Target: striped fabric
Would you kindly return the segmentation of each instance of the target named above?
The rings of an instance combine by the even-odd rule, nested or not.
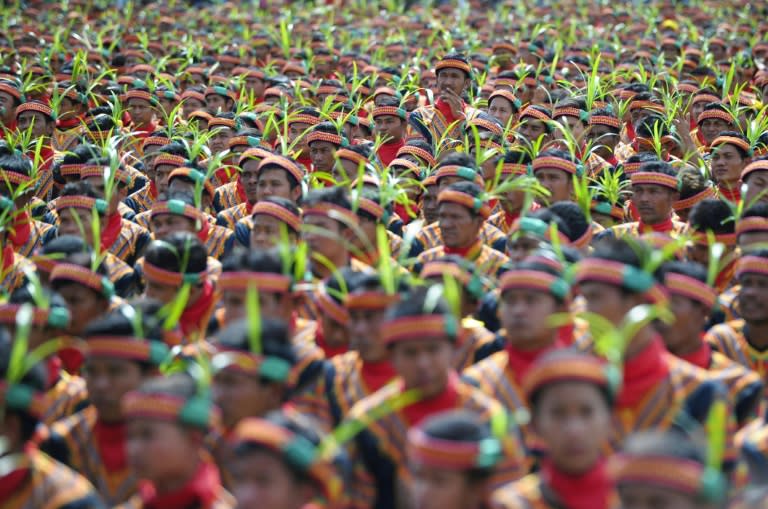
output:
[[[234,245],[234,232],[231,230],[222,226],[211,225],[213,226],[209,226],[209,235],[205,242],[205,245],[208,252],[208,256],[220,260],[227,254],[230,252]]]
[[[142,254],[144,249],[150,240],[150,234],[146,229],[131,221],[122,218],[122,227],[120,233],[115,241],[107,250],[118,258],[124,261],[130,265],[134,263],[138,257]]]
[[[745,323],[743,319],[738,319],[733,321],[714,326],[705,334],[705,340],[716,350],[728,358],[757,373],[765,383],[768,372],[768,351],[761,352],[750,345],[744,334]]]
[[[35,264],[25,257],[17,253],[14,253],[14,260],[12,265],[6,270],[0,273],[0,293],[9,294],[23,285],[26,280],[25,269],[35,272],[36,268]]]
[[[441,141],[444,137],[450,139],[461,139],[464,122],[477,116],[479,110],[466,106],[464,112],[466,118],[461,121],[456,122],[451,126],[441,112],[434,106],[429,105],[421,107],[417,109],[409,115],[409,127],[412,134],[424,137],[433,147]]]
[[[76,472],[39,451],[31,450],[19,467],[29,469],[29,478],[18,490],[14,490],[6,500],[0,500],[0,506],[4,509],[56,509],[79,508],[99,508],[103,507],[102,499],[87,480]]]
[[[247,203],[242,203],[226,209],[218,213],[216,217],[216,224],[230,229],[234,231],[236,223],[250,214]]]
[[[456,371],[460,373],[473,364],[475,360],[476,351],[494,341],[495,335],[484,327],[482,323],[474,320],[468,320],[466,319],[462,321],[463,333],[456,346],[453,358],[453,364]]]
[[[712,352],[711,362],[708,371],[714,379],[720,381],[727,387],[731,399],[734,403],[734,412],[738,426],[742,427],[757,417],[759,407],[763,396],[764,382],[759,374],[746,368],[746,367],[718,352]]]
[[[45,394],[47,404],[45,413],[40,420],[48,426],[59,420],[71,416],[88,405],[88,397],[87,388],[84,380],[77,376],[73,376],[61,370],[58,382]]]
[[[630,236],[635,237],[640,237],[644,232],[639,232],[639,222],[632,222],[630,223],[626,223],[614,226],[611,229],[616,237]],[[673,238],[677,238],[688,231],[688,227],[687,223],[681,222],[673,219],[673,230],[668,234]]]
[[[151,187],[149,183],[129,196],[126,200],[127,203],[130,199],[130,202],[134,211],[137,215],[150,210],[155,201],[155,200],[151,195]]]
[[[16,251],[21,255],[27,257],[31,256],[33,252],[37,251],[47,242],[56,237],[56,228],[49,224],[36,220],[32,220],[30,223],[30,233],[27,241]]]
[[[107,472],[99,453],[93,432],[97,417],[95,407],[90,407],[82,411],[56,423],[50,426],[46,439],[40,444],[40,449],[51,454],[87,479],[101,495],[106,503],[110,506],[124,502],[136,493],[138,488],[138,480],[128,468],[118,472]]]
[[[478,272],[492,281],[497,280],[504,265],[509,263],[509,258],[505,255],[491,248],[482,243],[477,253],[471,254],[467,257],[468,260],[474,262],[475,268]],[[422,264],[442,258],[446,255],[444,246],[438,246],[420,254],[417,261]]]
[[[443,245],[439,224],[436,222],[425,227],[416,234],[415,240],[421,244],[425,251]],[[479,236],[483,243],[492,248],[498,249],[500,245],[505,245],[506,241],[506,236],[501,230],[489,222],[485,221],[480,231]]]
[[[217,188],[214,194],[213,205],[214,208],[217,213],[235,206],[243,202],[242,201],[236,190],[236,181],[234,182],[227,183]]]

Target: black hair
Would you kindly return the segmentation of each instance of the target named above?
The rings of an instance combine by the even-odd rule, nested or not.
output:
[[[565,108],[573,108],[577,109],[581,111],[586,111],[587,109],[586,101],[580,98],[568,97],[568,98],[558,101],[554,108],[553,114],[555,114],[558,109]],[[588,123],[588,120],[586,116],[579,119],[585,127]]]
[[[530,153],[524,151],[517,148],[512,148],[504,154],[504,163],[513,164],[530,164],[532,161]]]
[[[21,411],[8,407],[3,400],[3,404],[7,415],[14,415],[20,420],[20,425],[21,441],[26,443],[33,437],[40,419],[26,411]],[[43,363],[38,362],[27,371],[19,382],[37,392],[41,393],[46,390],[46,371]],[[9,332],[6,328],[0,326],[0,376],[3,380],[7,380],[13,346],[13,341]]]
[[[90,270],[92,267],[92,254],[89,252],[77,252],[70,255],[62,261],[64,263],[73,264]],[[57,292],[63,287],[79,283],[66,279],[51,282],[51,287]],[[97,274],[105,278],[108,278],[108,270],[105,264],[103,262],[98,265],[94,271]],[[98,299],[109,300],[109,296],[85,286],[84,288],[96,295]]]
[[[430,154],[430,155],[434,155],[433,149],[431,145],[421,138],[413,138],[406,141],[405,145],[410,146],[416,147],[424,150]]]
[[[563,150],[557,149],[548,149],[538,154],[536,158],[552,157],[566,160],[572,162],[577,163],[576,159],[569,153]]]
[[[572,242],[582,237],[591,227],[591,226],[586,216],[581,209],[576,203],[569,201],[562,201],[551,204],[548,208],[551,212],[561,218],[567,226],[569,234],[566,235]]]
[[[310,207],[322,203],[332,204],[347,210],[352,210],[352,204],[348,193],[345,188],[338,186],[330,187],[330,188],[318,189],[309,192],[303,201],[305,207]]]
[[[34,306],[38,306],[38,300],[30,285],[24,285],[13,291],[9,297],[8,303],[14,305],[30,304]],[[48,303],[48,309],[68,309],[67,303],[61,295],[49,288],[44,287],[39,290],[44,300]],[[46,324],[46,328],[50,327]]]
[[[641,241],[634,239],[606,237],[600,239],[594,243],[594,249],[588,258],[595,259],[599,259],[617,262],[640,269],[642,269],[643,261],[648,259],[652,250],[649,245]],[[622,286],[621,290],[625,295],[636,294],[637,292]],[[654,276],[658,281],[658,272]]]
[[[207,267],[207,250],[196,235],[188,232],[174,232],[165,239],[152,241],[146,249],[145,258],[146,262],[165,270],[173,272],[200,273],[205,271]],[[184,259],[186,259],[186,267],[181,266]]]
[[[380,106],[400,108],[400,101],[393,97],[388,96],[384,96],[379,99],[377,105]]]
[[[163,342],[163,323],[157,315],[141,313],[138,324],[141,329],[137,328],[136,318],[132,316],[137,311],[125,304],[125,307],[116,309],[91,321],[86,327],[82,335],[86,342],[89,338],[102,337],[133,337],[137,342],[150,341]],[[150,373],[155,369],[153,365],[144,361],[136,361],[145,375]]]
[[[704,232],[711,231],[715,234],[731,234],[735,232],[735,224],[732,218],[732,212],[730,208],[724,201],[717,199],[706,199],[696,204],[692,209],[688,218],[688,222],[693,230],[699,232]]]
[[[543,385],[536,389],[529,397],[529,401],[532,414],[535,415],[542,397],[542,396],[548,388],[561,384],[568,384],[567,380]],[[614,397],[609,387],[601,386],[595,383],[584,380],[582,383],[590,384],[597,389],[603,400],[609,410],[613,408]],[[557,349],[544,353],[540,359],[567,359],[572,358],[574,354],[573,350],[567,349]]]
[[[3,171],[15,173],[28,176],[32,174],[32,162],[29,157],[19,151],[15,151],[4,142],[0,146],[0,167]]]
[[[184,144],[177,141],[172,141],[172,142],[160,148],[156,153],[161,153],[179,156],[189,160],[189,153],[187,148]]]
[[[276,204],[288,210],[293,214],[300,215],[300,211],[296,204],[290,200],[282,197],[276,196],[269,196],[259,201],[266,202],[271,202]]]
[[[670,261],[665,263],[661,266],[660,273],[664,278],[668,274],[681,274],[703,283],[707,283],[707,268],[700,264],[701,263],[686,261]]]
[[[448,186],[445,190],[451,190],[461,192],[469,195],[475,198],[479,198],[483,193],[483,189],[479,186],[473,182],[463,181],[459,181],[461,182],[456,182]],[[469,212],[472,217],[479,217],[479,213],[480,212],[468,207]]]
[[[353,280],[348,288],[349,293],[373,291],[384,291],[384,286],[379,274],[372,274],[360,273],[360,275]],[[397,287],[396,291],[401,294],[408,291],[410,287],[408,283],[402,278],[396,282]]]
[[[324,121],[314,126],[310,132],[319,132],[331,134],[336,135],[342,135],[337,128],[332,122],[328,121]]]
[[[346,288],[348,290],[356,285],[358,278],[362,277],[363,273],[354,271],[350,267],[345,267],[337,272],[330,275],[324,280],[324,284],[331,299],[335,301],[338,304],[343,304],[343,289]]]
[[[466,55],[458,53],[449,53],[444,56],[441,60],[454,60],[459,61],[465,64],[469,65],[469,61],[466,56]],[[471,73],[464,72],[467,78],[471,78]],[[441,70],[437,70],[435,74],[437,77]],[[395,74],[399,71],[395,70],[394,73]]]
[[[546,208],[542,208],[525,215],[528,217],[534,218],[544,222],[548,225],[555,224],[558,231],[570,239],[573,234],[572,233],[568,224],[558,215]]]
[[[62,254],[66,256],[76,253],[91,253],[91,248],[81,237],[72,235],[62,235],[54,238],[42,246],[41,253],[43,255]]]
[[[649,114],[638,121],[634,127],[637,135],[643,138],[653,138],[656,130],[660,136],[665,136],[670,134],[669,128],[665,123],[665,119],[661,116],[657,114]]]
[[[117,127],[113,118],[112,118],[111,114],[101,113],[96,115],[91,118],[90,122],[88,122],[86,127],[87,131],[92,132],[107,132]]]
[[[381,197],[378,189],[373,189],[369,187],[363,187],[361,193],[362,197],[366,198],[386,208],[387,204],[381,203]],[[360,207],[359,206],[356,212],[359,218],[369,221],[377,223],[384,221],[384,218],[377,218],[372,214]]]
[[[427,418],[420,426],[421,431],[430,438],[444,441],[465,443],[470,442],[478,444],[491,438],[490,428],[481,422],[476,414],[464,410],[442,411]],[[466,474],[470,482],[481,482],[490,478],[494,472],[494,468],[476,466],[468,469]]]
[[[644,163],[640,166],[639,171],[644,172],[653,173],[657,173],[669,176],[677,177],[677,173],[673,167],[668,163],[664,161],[659,160],[656,160]]]
[[[434,287],[416,287],[409,293],[407,297],[395,304],[388,310],[386,320],[407,317],[416,317],[426,315],[430,315],[447,316],[451,315],[450,307],[445,299],[441,295],[434,299],[431,297],[434,291]]]
[[[754,217],[759,217],[768,218],[768,203],[759,202],[746,209],[742,214],[741,218]]]
[[[658,432],[654,431],[647,431],[633,434],[625,441],[622,451],[626,454],[633,455],[663,457],[668,457],[688,460],[698,463],[703,467],[705,463],[705,450],[695,442],[687,434],[677,431]]]
[[[102,198],[93,188],[90,183],[83,181],[78,181],[66,184],[61,193],[61,196],[83,196],[93,198]]]
[[[644,163],[658,161],[660,161],[659,157],[655,153],[649,152],[640,152],[628,157],[623,164]]]

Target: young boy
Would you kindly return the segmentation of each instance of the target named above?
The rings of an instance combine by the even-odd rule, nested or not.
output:
[[[12,348],[11,338],[6,329],[0,329],[0,375],[3,380],[0,384],[0,404],[4,410],[2,428],[0,432],[4,445],[0,458],[4,467],[0,475],[0,506],[6,508],[101,509],[106,507],[96,491],[82,476],[41,452],[30,443],[38,425],[40,416],[44,410],[45,370],[42,364],[34,365],[12,383],[8,383]]]
[[[507,509],[528,507],[547,508],[567,507],[572,508],[607,509],[611,507],[615,496],[612,483],[607,471],[604,450],[612,425],[611,409],[614,389],[604,363],[595,357],[581,354],[573,350],[557,350],[540,357],[525,376],[524,393],[531,410],[531,429],[539,441],[539,449],[543,449],[540,471],[494,492],[492,506],[496,509]]]
[[[490,491],[489,482],[502,455],[502,444],[474,414],[461,411],[447,411],[435,415],[409,430],[407,448],[408,467],[412,478],[408,486],[409,496],[412,506],[422,509],[483,509],[489,507]]]
[[[222,488],[217,467],[205,457],[203,447],[205,434],[216,425],[218,415],[209,396],[201,392],[196,382],[189,374],[177,373],[169,376],[153,378],[143,383],[138,390],[126,394],[122,400],[122,411],[127,422],[126,453],[129,465],[141,478],[138,493],[125,503],[117,507],[121,509],[149,509],[154,508],[175,509],[229,509],[235,507],[234,499]]]
[[[158,321],[148,316],[139,318],[143,330],[139,334],[132,319],[126,316],[127,312],[122,310],[93,321],[83,333],[87,346],[83,374],[88,389],[91,407],[55,423],[41,435],[40,448],[87,478],[111,506],[124,502],[138,491],[136,474],[129,468],[125,454],[126,436],[125,416],[120,406],[121,397],[128,392],[137,389],[142,382],[154,373],[169,351],[162,341],[162,331]]]
[[[407,128],[407,112],[401,106],[398,100],[394,98],[383,98],[373,110],[371,115],[375,125],[375,134],[380,135],[383,142],[379,147],[377,155],[384,166],[388,166],[397,156],[398,150],[405,145],[404,139]]]

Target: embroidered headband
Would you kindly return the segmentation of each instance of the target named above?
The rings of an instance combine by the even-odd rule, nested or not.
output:
[[[235,120],[227,118],[213,117],[208,122],[208,131],[210,131],[214,128],[219,127],[225,127],[233,130],[237,129],[237,124]]]
[[[676,211],[680,211],[690,209],[698,203],[704,200],[716,197],[714,190],[710,185],[703,190],[696,194],[687,198],[677,201],[673,203],[673,209]]]
[[[155,203],[152,207],[150,214],[150,218],[153,219],[157,216],[162,215],[175,215],[185,217],[194,221],[205,220],[200,210],[180,200],[173,199],[167,201]]]
[[[736,263],[735,272],[736,277],[738,278],[745,274],[750,273],[765,275],[768,275],[768,259],[759,256],[749,255],[741,256]]]
[[[186,167],[180,167],[173,170],[168,177],[169,184],[174,178],[184,178],[192,180],[195,183],[203,182],[203,188],[208,195],[213,199],[215,192],[215,188],[209,179],[200,171]]]
[[[657,455],[630,455],[623,453],[614,456],[609,463],[609,470],[618,485],[636,483],[654,485],[689,495],[696,496],[701,494],[703,479],[706,469],[701,463],[688,459]]]
[[[460,191],[449,189],[447,189],[440,192],[438,196],[438,204],[446,202],[458,204],[467,208],[479,215],[485,220],[491,215],[491,209],[482,199]]]
[[[312,126],[319,124],[322,120],[319,118],[309,114],[303,114],[299,113],[299,114],[290,115],[287,122],[289,126],[293,124],[306,124]]]
[[[713,109],[711,110],[706,110],[700,113],[697,119],[697,124],[701,124],[704,120],[711,119],[719,119],[724,121],[729,124],[734,125],[734,120],[730,113],[723,111],[719,109]]]
[[[302,220],[300,216],[276,203],[269,201],[258,201],[251,210],[251,216],[260,215],[268,215],[275,218],[284,223],[295,233],[299,233]]]
[[[713,140],[710,146],[714,148],[721,145],[728,144],[733,145],[739,148],[743,151],[749,153],[751,152],[751,148],[748,142],[739,138],[731,136],[719,136],[714,140]]]
[[[399,118],[403,120],[407,120],[407,113],[405,109],[399,107],[389,106],[377,106],[372,110],[371,117],[374,119],[380,116],[394,116]]]
[[[180,287],[184,284],[197,284],[203,281],[207,274],[206,271],[195,273],[184,273],[165,270],[158,267],[150,263],[145,260],[143,266],[143,272],[145,279],[154,283],[162,285]]]
[[[270,155],[261,160],[256,171],[260,173],[264,168],[276,166],[283,170],[293,177],[297,183],[301,183],[304,176],[303,172],[294,161],[279,155]]]
[[[103,357],[116,358],[150,363],[158,367],[166,358],[169,352],[169,348],[162,341],[146,340],[130,337],[105,336],[86,337],[86,355],[90,357]]]
[[[437,63],[435,67],[435,72],[437,73],[443,69],[456,69],[460,70],[464,72],[468,75],[471,75],[471,68],[469,64],[463,61],[458,59],[448,58],[444,58]]]
[[[758,160],[750,163],[742,170],[741,177],[742,182],[746,181],[748,175],[755,172],[768,171],[768,160]]]
[[[0,178],[3,182],[15,185],[20,185],[25,184],[31,182],[32,179],[29,175],[17,172],[2,170],[0,170]]]
[[[571,161],[557,157],[547,156],[539,157],[534,159],[532,164],[533,172],[543,169],[557,169],[565,172],[571,175],[580,175],[581,172],[578,165]]]
[[[135,99],[144,100],[152,104],[156,103],[156,99],[152,95],[150,92],[141,90],[129,90],[124,93],[121,98],[122,102],[126,102],[131,99]]]
[[[752,232],[768,232],[768,218],[755,216],[748,217],[743,217],[737,222],[735,232],[737,238],[742,234]]]
[[[396,154],[398,158],[403,155],[408,154],[414,156],[423,161],[427,163],[428,166],[433,167],[436,163],[434,156],[426,150],[422,148],[416,146],[410,145],[405,145],[400,148]]]
[[[473,182],[479,186],[484,188],[484,180],[482,174],[468,167],[456,165],[445,165],[437,169],[435,176],[438,181],[445,177],[458,177],[468,181]]]
[[[259,377],[275,382],[291,385],[295,384],[293,366],[287,360],[274,356],[268,356],[237,350],[225,349],[220,351],[212,357],[212,364],[215,371],[227,370],[234,371],[250,376]]]
[[[172,141],[170,138],[154,136],[151,136],[144,139],[142,143],[142,150],[150,146],[164,146],[169,145]]]
[[[250,160],[258,160],[260,161],[268,157],[275,156],[275,154],[261,147],[254,147],[248,149],[241,154],[238,160],[238,166],[242,168],[243,164]]]
[[[307,439],[287,429],[260,418],[249,417],[240,421],[235,428],[230,438],[231,443],[235,445],[242,444],[253,444],[267,448],[281,455],[289,465],[307,474],[312,479],[321,486],[325,499],[332,502],[339,496],[342,486],[334,467],[330,462],[324,461],[316,447]]]
[[[321,311],[329,316],[337,323],[341,325],[347,325],[349,321],[349,313],[347,309],[336,301],[327,291],[327,288],[325,284],[321,284],[315,294],[315,301]]]
[[[577,263],[574,278],[574,284],[579,284],[591,281],[612,285],[624,288],[637,293],[645,294],[650,301],[657,304],[666,302],[667,298],[663,289],[654,279],[652,275],[636,267],[619,262],[596,258],[587,258]]]
[[[326,142],[335,145],[339,147],[347,145],[346,141],[341,135],[314,130],[315,131],[310,132],[307,138],[307,143],[310,144],[319,141]]]
[[[184,157],[176,155],[164,153],[160,153],[155,156],[153,163],[153,170],[156,170],[158,166],[163,165],[167,165],[177,167],[182,167],[186,165],[187,161]]]
[[[523,389],[528,401],[542,388],[548,385],[566,382],[581,382],[590,383],[602,388],[611,390],[613,384],[606,369],[606,365],[598,357],[577,352],[563,352],[553,356],[545,356],[536,361],[524,378]]]
[[[552,119],[548,114],[537,109],[533,108],[529,106],[522,111],[520,115],[521,122],[525,117],[529,117],[545,122],[545,123],[551,121]]]
[[[218,287],[224,291],[246,291],[251,287],[260,292],[284,294],[290,291],[292,283],[292,278],[281,274],[244,271],[236,272],[223,272],[218,279]]]
[[[359,220],[356,214],[352,212],[352,211],[334,204],[323,202],[319,202],[303,210],[303,216],[305,217],[315,215],[325,216],[340,222],[346,226],[353,224],[358,224]]]
[[[175,422],[205,430],[214,428],[220,420],[219,413],[208,398],[197,396],[187,399],[165,394],[151,394],[134,391],[126,394],[122,399],[123,414],[126,419],[144,418],[149,419]]]
[[[503,90],[496,90],[492,92],[488,99],[489,104],[494,98],[500,97],[505,99],[511,103],[515,111],[519,111],[522,106],[521,102],[511,91],[502,89]],[[500,85],[499,84],[497,79],[496,85]],[[514,86],[514,83],[509,85]]]
[[[33,101],[23,103],[16,108],[15,116],[18,118],[21,114],[28,111],[40,113],[49,118],[55,120],[55,114],[50,106],[41,102]]]
[[[502,446],[498,439],[490,437],[479,441],[452,440],[440,439],[429,436],[418,427],[413,427],[407,434],[407,455],[410,461],[418,464],[456,471],[472,470],[478,468],[491,468],[501,460],[502,454]]]
[[[36,326],[41,327],[49,326],[55,328],[62,329],[66,328],[70,321],[70,314],[67,308],[61,307],[55,307],[46,309],[38,307],[32,307],[32,318],[31,323]],[[24,305],[14,304],[2,304],[0,307],[0,323],[7,325],[15,325],[18,313]]]
[[[335,157],[340,160],[345,160],[350,161],[358,165],[362,165],[364,166],[369,163],[368,159],[363,155],[348,149],[340,149],[335,152]]]
[[[67,281],[76,283],[86,287],[102,295],[108,299],[112,297],[114,293],[114,286],[108,278],[89,269],[78,265],[67,263],[58,263],[53,269],[50,275],[50,281],[53,283],[57,281]]]
[[[360,292],[355,292],[347,294],[344,302],[345,306],[348,310],[384,310],[400,300],[399,295],[395,294],[390,295],[382,291],[364,291]]]
[[[676,176],[655,172],[646,172],[636,171],[631,174],[630,178],[632,186],[643,185],[655,185],[668,188],[678,192],[678,181]]]
[[[385,214],[385,209],[379,204],[372,200],[368,198],[361,197],[358,202],[358,210],[363,211],[373,216],[377,221],[381,221]]]
[[[589,125],[601,125],[613,128],[613,129],[620,130],[621,128],[621,122],[618,118],[610,116],[604,115],[591,115],[589,119]]]
[[[513,289],[525,289],[539,291],[551,294],[559,300],[566,300],[570,291],[570,286],[562,278],[544,271],[530,269],[522,270],[517,270],[513,269],[504,273],[499,282],[499,287],[503,293]]]
[[[389,346],[403,341],[429,339],[447,339],[453,343],[458,339],[459,326],[455,318],[451,315],[420,315],[395,318],[385,321],[382,325],[382,341]]]
[[[473,296],[478,300],[482,298],[487,290],[487,285],[483,281],[476,273],[474,274],[457,263],[447,261],[436,260],[425,263],[420,273],[420,277],[425,279],[432,278],[438,279],[442,281],[445,275],[452,277],[457,281]]]
[[[670,295],[678,295],[700,303],[707,309],[711,309],[717,300],[717,295],[714,289],[705,283],[683,274],[673,273],[668,273],[665,277],[664,285]]]

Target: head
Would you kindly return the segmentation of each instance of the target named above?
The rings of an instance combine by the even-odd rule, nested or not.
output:
[[[30,101],[20,105],[16,111],[16,123],[19,131],[30,131],[33,139],[42,138],[45,140],[50,139],[55,130],[55,115],[49,106],[43,103],[36,101]]]
[[[330,346],[336,348],[348,347],[350,343],[349,315],[348,311],[344,306],[345,297],[344,290],[356,285],[358,280],[362,275],[346,267],[328,276],[323,282],[322,286],[315,296],[315,303],[320,312],[319,323],[325,343]]]
[[[679,200],[676,171],[667,163],[659,161],[643,164],[637,172],[633,173],[630,177],[632,184],[632,202],[636,207],[643,223],[650,225],[662,223],[670,218],[673,210],[674,203]]]
[[[168,201],[164,202],[158,202],[154,205],[150,220],[150,229],[155,239],[164,239],[175,232],[183,232],[196,233],[200,230],[201,224],[205,219],[194,204],[194,198],[184,193],[173,193],[168,195]]]
[[[440,94],[449,91],[456,95],[461,96],[464,91],[471,83],[470,69],[468,61],[464,55],[454,53],[446,55],[436,67],[437,87]]]
[[[456,320],[450,313],[447,303],[438,295],[443,290],[438,286],[414,289],[407,297],[392,307],[387,313],[383,326],[385,333],[384,340],[389,349],[391,362],[407,388],[418,388],[424,397],[436,396],[445,390],[452,367],[453,352],[456,339]],[[393,326],[404,322],[413,324],[405,331],[393,331]]]
[[[291,392],[290,372],[296,363],[296,358],[291,345],[289,330],[286,322],[266,317],[263,312],[261,318],[254,317],[234,322],[217,335],[215,343],[219,353],[212,360],[216,369],[212,388],[214,401],[222,412],[222,423],[226,429],[232,430],[238,422],[247,417],[261,417],[274,410],[279,410],[282,404],[286,402]],[[260,319],[260,352],[253,352],[248,323],[250,319]]]
[[[736,266],[736,281],[742,286],[738,297],[739,309],[742,317],[748,325],[761,326],[768,324],[768,279],[768,275],[759,269],[768,259],[768,249],[759,249],[741,257]]]
[[[438,195],[438,221],[442,238],[445,246],[453,248],[464,248],[470,246],[477,241],[481,229],[488,216],[489,210],[482,197],[482,189],[472,182],[458,182],[450,185]]]
[[[562,139],[567,139],[563,131],[569,132],[575,141],[579,144],[584,140],[589,126],[588,119],[588,114],[585,101],[581,99],[568,98],[557,103],[553,111],[553,117],[555,121],[560,123],[562,130],[556,129],[555,136]]]
[[[413,506],[423,509],[478,509],[485,506],[490,493],[489,481],[501,452],[501,447],[497,440],[491,436],[486,426],[479,421],[478,417],[468,412],[460,411],[447,411],[431,416],[418,426],[409,432],[407,449],[408,457],[408,467],[412,474],[412,478],[409,488],[409,497]],[[454,444],[467,452],[463,465],[449,465],[444,462],[436,461],[434,456]],[[485,450],[472,450],[484,446]]]
[[[551,125],[552,119],[550,110],[542,106],[536,105],[530,105],[521,112],[519,119],[520,125],[518,131],[518,136],[521,142],[527,145],[531,145],[536,141],[542,139],[544,145],[551,140],[552,127]]]
[[[745,206],[748,208],[759,203],[768,203],[768,157],[764,156],[756,159],[746,167],[742,173],[741,179],[746,189],[743,199]]]
[[[554,344],[557,334],[556,329],[549,325],[549,319],[553,314],[567,312],[569,289],[563,277],[563,268],[557,260],[545,251],[535,254],[514,265],[510,270],[504,273],[500,281],[501,291],[498,312],[502,326],[506,331],[507,341],[515,348],[521,350],[538,350]]]
[[[315,126],[310,133],[308,138],[309,152],[313,167],[317,171],[321,171],[331,173],[335,162],[335,153],[343,143],[343,138],[333,123],[326,121]]]
[[[554,149],[542,152],[533,160],[533,169],[534,175],[537,180],[550,194],[546,199],[551,203],[562,201],[570,201],[573,194],[573,176],[579,174],[579,167],[572,157],[566,152]]]
[[[256,250],[264,250],[278,246],[284,237],[293,247],[298,241],[301,219],[300,211],[293,201],[277,196],[271,196],[260,200],[253,208],[251,217],[250,248]]]
[[[344,302],[349,314],[348,326],[350,341],[350,348],[358,352],[362,360],[366,362],[378,362],[388,359],[388,351],[382,339],[382,325],[389,305],[397,300],[396,296],[387,295],[379,275],[365,275],[354,279],[354,284],[350,289]]]
[[[148,268],[155,267],[162,270],[176,274],[182,279],[187,275],[204,274],[207,268],[207,250],[196,235],[189,232],[175,232],[162,240],[153,240],[148,246],[145,252],[145,264],[144,269],[146,284],[144,296],[155,299],[167,304],[173,302],[181,288],[181,284],[172,284],[161,278],[153,278]],[[188,302],[194,302],[201,293],[205,282],[205,278],[198,278],[194,283],[190,283],[190,293]]]
[[[375,126],[374,133],[381,136],[382,140],[386,142],[399,142],[405,137],[407,126],[405,110],[401,108],[400,102],[396,99],[391,97],[385,97],[380,99],[379,103],[374,109],[372,114]]]
[[[617,145],[620,140],[620,133],[621,123],[617,116],[614,114],[612,109],[606,108],[593,109],[590,115],[589,127],[587,134],[587,139],[592,142],[596,154],[604,159],[612,156]]]
[[[340,187],[333,187],[309,192],[303,203],[304,214],[302,230],[302,236],[307,243],[311,252],[315,252],[331,260],[338,260],[348,252],[348,244],[355,234],[349,224],[358,221],[352,213],[352,205],[346,190]],[[327,213],[328,205],[338,210],[343,216]],[[349,211],[348,217],[343,211]],[[344,221],[337,219],[333,217],[340,217]]]
[[[738,222],[736,227],[737,237],[737,244],[742,253],[750,252],[756,249],[760,249],[768,247],[768,204],[761,202],[745,210]]]
[[[731,130],[735,127],[732,118],[723,105],[716,103],[708,103],[704,108],[702,112],[697,118],[697,123],[701,134],[704,140],[709,146],[722,132]]]
[[[738,188],[742,172],[750,161],[751,157],[749,154],[749,142],[739,133],[731,131],[723,131],[713,141],[711,145],[711,162],[712,176],[719,185],[730,188]]]
[[[303,170],[293,161],[287,158],[279,156],[274,156],[262,160],[258,167],[256,201],[260,201],[270,197],[277,197],[289,200],[294,204],[298,203],[302,195],[301,180],[300,178],[303,174]]]
[[[736,239],[732,238],[735,231],[735,225],[732,217],[733,213],[727,203],[721,200],[712,198],[704,200],[696,204],[691,211],[688,221],[694,237],[693,241],[687,251],[687,258],[704,266],[708,267],[710,253],[709,232],[715,235],[714,241],[724,244],[725,248],[721,259],[725,260],[730,257],[735,247]]]
[[[605,366],[597,358],[570,350],[562,349],[546,353],[535,362],[525,377],[524,385],[531,412],[531,428],[546,447],[547,458],[559,470],[572,475],[583,474],[590,470],[602,457],[606,439],[612,432],[612,397]],[[590,374],[583,377],[585,366]]]
[[[132,121],[135,126],[145,126],[151,123],[155,116],[155,106],[150,102],[149,97],[145,98],[133,97],[128,99],[126,106]],[[149,91],[143,91],[148,95],[149,95]]]
[[[75,336],[80,336],[90,322],[98,318],[108,311],[111,301],[113,289],[107,277],[108,272],[104,265],[100,264],[92,271],[93,260],[90,253],[76,253],[67,258],[55,268],[50,277],[52,289],[60,294],[66,302],[70,315],[68,333]],[[80,267],[79,271],[68,270],[64,264],[74,267]],[[90,280],[99,281],[98,285],[94,286]]]
[[[679,191],[680,199],[674,206],[675,214],[679,217],[681,221],[687,221],[693,205],[699,201],[709,196],[714,196],[714,192],[709,181],[704,173],[697,168],[686,166],[678,172]],[[766,182],[768,185],[768,178]]]
[[[669,295],[669,306],[675,317],[674,322],[670,324],[659,322],[657,328],[661,334],[669,351],[677,355],[691,353],[701,346],[701,332],[705,329],[712,310],[715,295],[715,291],[706,284],[707,272],[705,266],[695,262],[674,261],[663,264],[661,272],[666,290]],[[698,288],[694,293],[686,288]]]
[[[491,94],[488,104],[487,112],[498,120],[502,125],[506,127],[513,124],[519,111],[520,103],[518,99],[510,91],[502,90],[497,90]]]

